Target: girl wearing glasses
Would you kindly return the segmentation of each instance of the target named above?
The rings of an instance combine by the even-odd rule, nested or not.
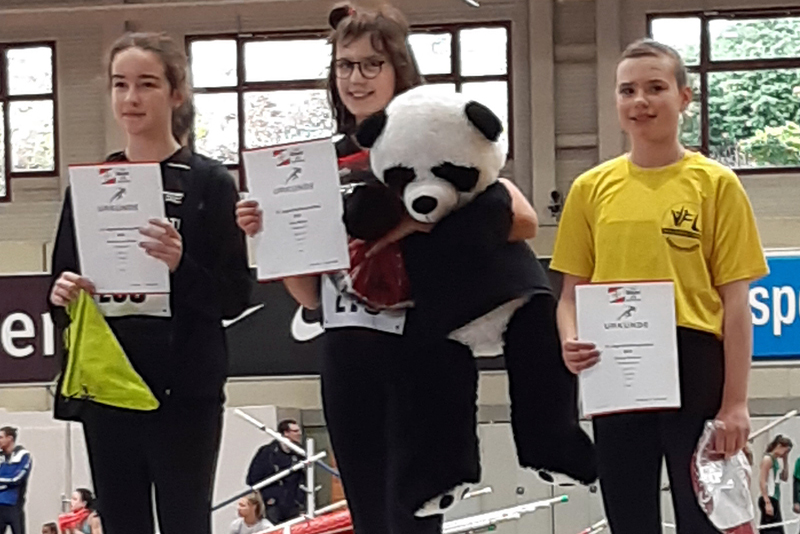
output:
[[[324,315],[333,309],[342,313],[334,328],[326,326],[322,367],[322,390],[326,420],[356,532],[360,534],[425,534],[441,532],[441,514],[426,518],[414,517],[421,503],[411,503],[407,496],[431,486],[431,481],[407,472],[419,473],[422,466],[416,464],[409,467],[409,459],[401,454],[398,445],[411,439],[431,444],[452,442],[452,437],[442,435],[447,424],[424,425],[407,411],[401,368],[423,370],[435,380],[472,380],[477,385],[477,375],[456,378],[447,372],[451,358],[473,358],[467,347],[449,341],[436,355],[420,355],[404,350],[402,333],[406,312],[369,311],[338,291],[328,277],[306,276],[284,279],[287,289],[300,304],[309,309],[323,308]],[[329,40],[334,48],[328,80],[328,93],[338,132],[344,136],[335,144],[339,159],[361,151],[352,137],[359,123],[387,106],[394,96],[423,83],[407,43],[408,25],[400,12],[388,6],[373,11],[344,5],[333,9],[329,16],[332,30]],[[469,435],[460,451],[449,451],[448,455],[430,452],[443,463],[450,462],[445,471],[458,471],[464,480],[478,480],[478,451],[475,421],[461,432]],[[534,238],[537,228],[536,213],[521,193],[511,182],[505,182],[514,200],[515,222],[510,240]],[[241,201],[237,208],[238,224],[249,235],[254,235],[262,229],[262,213],[255,201]],[[428,228],[407,217],[374,246],[379,247]],[[432,400],[445,421],[448,403],[464,401]],[[409,480],[424,487],[403,487],[403,480]],[[440,492],[450,490],[443,485]]]

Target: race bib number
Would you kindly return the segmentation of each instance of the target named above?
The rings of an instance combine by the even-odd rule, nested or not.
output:
[[[322,276],[321,291],[323,314],[323,324],[324,328],[358,327],[401,335],[404,329],[406,314],[405,310],[387,310],[379,311],[369,310],[362,304],[353,298],[338,291],[334,283],[329,276]]]
[[[119,295],[95,295],[94,298],[100,312],[106,317],[120,317],[137,315],[142,316],[165,317],[171,317],[171,310],[170,306],[169,295],[165,294],[123,294]]]

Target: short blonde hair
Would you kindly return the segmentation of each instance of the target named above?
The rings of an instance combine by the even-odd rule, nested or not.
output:
[[[255,491],[245,497],[251,505],[254,505],[256,510],[256,518],[260,519],[264,517],[265,509],[265,505],[262,497],[259,492]]]

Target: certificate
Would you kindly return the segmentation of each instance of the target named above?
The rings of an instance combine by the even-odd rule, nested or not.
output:
[[[599,363],[579,375],[582,410],[585,416],[628,411],[673,408],[680,408],[680,393],[674,289],[673,282],[645,282],[626,284],[589,284],[576,286],[578,340],[594,343],[601,353]]]
[[[243,159],[251,198],[258,201],[263,213],[263,230],[255,239],[257,273],[260,280],[280,279],[289,276],[324,273],[349,268],[349,256],[347,236],[342,217],[343,211],[336,154],[331,140],[326,138],[302,143],[245,151]]]
[[[150,218],[165,219],[165,212],[160,164],[134,164],[126,163],[85,166],[71,166],[69,170],[73,212],[81,272],[92,281],[100,294],[169,293],[169,270],[165,263],[148,255],[138,244],[148,238],[139,233],[139,229],[147,225]]]

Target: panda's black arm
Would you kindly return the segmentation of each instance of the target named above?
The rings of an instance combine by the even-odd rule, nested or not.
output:
[[[344,213],[343,218],[348,233],[351,237],[368,241],[378,240],[399,224],[403,214],[403,208],[401,200],[387,187],[382,182],[374,181],[356,187],[344,200]]]
[[[496,182],[462,208],[455,211],[436,224],[432,232],[436,234],[436,242],[448,245],[446,254],[463,255],[469,257],[475,254],[490,255],[508,243],[513,223],[512,199],[506,187],[501,182]]]

